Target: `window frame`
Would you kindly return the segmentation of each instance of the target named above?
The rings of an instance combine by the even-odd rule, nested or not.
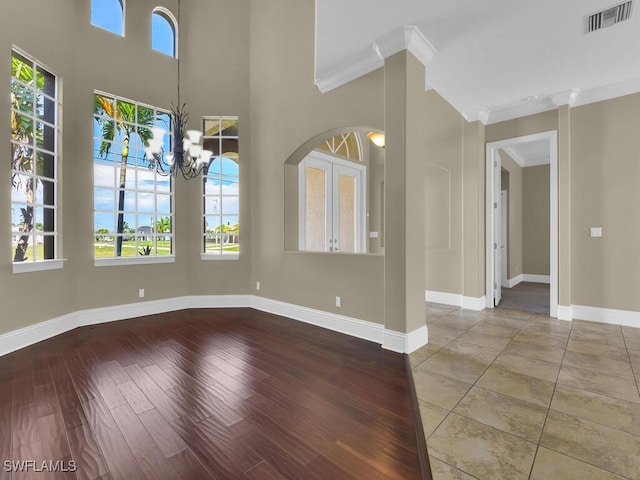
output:
[[[33,109],[31,115],[20,109],[16,110],[10,105],[10,112],[14,112],[27,117],[33,121],[34,129],[37,122],[43,123],[43,129],[47,127],[53,128],[53,149],[47,149],[44,145],[40,147],[34,134],[30,146],[10,137],[10,145],[23,145],[31,148],[35,158],[39,152],[51,157],[52,165],[52,177],[39,174],[33,169],[25,175],[24,171],[10,168],[11,175],[16,174],[28,177],[38,181],[42,184],[42,180],[50,182],[53,189],[51,205],[46,205],[46,200],[42,199],[42,204],[38,203],[36,193],[32,202],[15,200],[13,196],[14,185],[10,186],[11,192],[10,209],[15,205],[30,206],[34,209],[51,210],[53,229],[40,236],[45,237],[51,237],[53,241],[53,258],[38,260],[35,251],[37,247],[37,237],[35,229],[28,234],[32,243],[33,258],[20,262],[12,262],[12,273],[22,273],[58,269],[62,269],[65,260],[61,257],[62,243],[60,207],[60,183],[59,174],[61,170],[62,152],[62,79],[55,71],[26,52],[13,44],[11,52],[11,58],[13,62],[14,54],[30,62],[30,66],[34,72],[41,70],[54,77],[54,88],[53,97],[43,90],[39,90],[35,82],[30,86],[23,81],[11,75],[11,86],[14,81],[30,91],[33,96]],[[45,118],[45,113],[38,115],[37,110],[37,95],[42,95],[44,99],[50,101],[53,108],[53,124]],[[13,231],[13,213],[11,219],[11,236],[22,236]],[[16,248],[11,240],[12,252]],[[44,109],[48,103],[44,102]],[[36,223],[34,218],[34,228]]]
[[[150,235],[155,238],[156,243],[160,237],[170,236],[171,248],[169,255],[157,255],[158,244],[155,244],[156,253],[151,255],[116,256],[117,235],[125,237],[125,233],[119,234],[115,231],[113,232],[114,242],[114,256],[100,257],[95,257],[95,245],[97,233],[96,215],[112,213],[114,217],[114,226],[117,231],[118,206],[117,198],[120,188],[116,180],[120,171],[120,163],[114,159],[114,180],[113,187],[101,185],[97,186],[95,180],[97,159],[95,149],[95,142],[102,141],[102,137],[95,137],[95,129],[92,136],[94,146],[93,163],[94,167],[93,198],[93,228],[92,237],[94,241],[94,266],[132,265],[166,263],[174,263],[176,247],[175,222],[175,183],[172,175],[161,176],[152,170],[155,179],[153,190],[140,189],[136,180],[133,188],[125,186],[125,192],[132,192],[134,199],[134,210],[123,210],[125,216],[131,215],[138,219],[142,215],[148,215],[155,219],[156,225],[159,218],[167,217],[165,213],[160,214],[158,208],[158,195],[169,196],[169,216],[171,227],[170,232],[156,232],[149,234],[140,231],[141,226],[136,224],[135,231],[132,235],[136,238],[136,252],[140,253],[137,237]],[[139,107],[154,110],[154,126],[156,126],[158,114],[166,115],[170,119],[171,112],[167,110],[110,93],[94,90],[94,102],[97,95],[111,99],[132,104],[136,107],[136,112]],[[97,209],[95,202],[96,189],[113,190],[114,198],[114,209]],[[153,195],[154,210],[150,212],[144,212],[138,209],[138,200],[141,195]],[[161,178],[166,178],[169,183],[168,192],[159,192],[157,181]],[[150,171],[147,167],[127,162],[127,170],[136,168],[136,176],[139,171]],[[129,150],[137,148],[140,154],[144,152],[143,147],[129,143]],[[135,126],[136,130],[140,125],[144,128],[153,128],[137,123],[137,114],[134,122],[125,122]],[[114,150],[109,154],[115,157],[121,156],[121,153]],[[91,122],[95,122],[98,115],[94,111]],[[170,133],[168,142],[172,141]],[[119,145],[114,140],[113,145]],[[105,115],[103,118],[112,118]],[[154,224],[149,226],[154,229]]]
[[[122,33],[117,32],[109,29],[100,25],[93,23],[93,9],[95,0],[91,0],[90,11],[90,24],[95,27],[99,29],[113,34],[119,37],[124,38],[126,37],[126,0],[115,0],[120,4],[122,15],[122,22],[121,27]]]
[[[201,219],[202,219],[200,236],[201,238],[201,260],[239,260],[241,251],[240,244],[238,240],[238,252],[224,252],[221,245],[219,252],[207,252],[206,238],[207,234],[205,227],[207,217],[213,215],[206,212],[206,202],[208,198],[219,197],[221,207],[223,204],[222,199],[225,197],[230,198],[237,197],[238,203],[238,209],[237,213],[232,213],[225,216],[237,216],[238,220],[238,226],[241,227],[241,214],[240,210],[241,200],[241,195],[240,191],[241,187],[241,171],[238,151],[238,171],[237,181],[238,191],[237,195],[224,195],[221,191],[219,195],[215,195],[207,194],[205,186],[207,178],[217,178],[209,176],[208,169],[203,172],[201,199]],[[237,121],[238,135],[233,136],[215,135],[203,135],[203,145],[206,140],[217,139],[221,144],[224,139],[234,139],[238,141],[238,149],[239,151],[239,125],[240,121],[238,116],[221,116],[208,116],[202,117],[202,132],[206,133],[205,125],[207,121],[215,120],[221,122],[225,120],[233,120]],[[222,185],[223,174],[221,165],[221,170],[218,176]],[[211,159],[211,166],[216,158],[215,154]],[[226,215],[221,211],[219,215],[221,219]]]
[[[179,48],[178,50],[179,30],[178,21],[171,11],[166,8],[161,6],[157,6],[152,11],[150,19],[150,45],[152,50],[172,58],[178,59]],[[153,15],[157,15],[165,19],[168,23],[172,30],[173,36],[173,54],[168,54],[161,50],[154,47],[153,42],[154,37],[153,34]]]

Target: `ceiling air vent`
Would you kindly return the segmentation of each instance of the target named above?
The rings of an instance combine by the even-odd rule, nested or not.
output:
[[[590,15],[586,17],[586,28],[588,33],[608,27],[628,19],[630,18],[632,10],[632,0],[630,0]]]

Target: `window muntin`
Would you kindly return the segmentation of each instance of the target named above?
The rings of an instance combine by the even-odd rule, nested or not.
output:
[[[175,58],[177,57],[177,22],[171,13],[167,10],[161,7],[156,7],[152,13],[151,18],[151,47],[155,50]]]
[[[95,26],[111,32],[120,36],[124,36],[124,20],[125,16],[124,11],[124,0],[91,0],[91,23]]]
[[[11,184],[12,234],[11,250],[14,264],[58,259],[58,212],[57,197],[58,181],[57,176],[60,129],[58,81],[56,76],[27,55],[13,50],[11,61]]]
[[[173,193],[171,176],[163,176],[149,168],[144,149],[147,141],[151,136],[150,128],[157,126],[170,130],[170,112],[112,95],[95,92],[94,100],[94,257],[98,259],[132,257],[157,257],[173,255]],[[163,148],[168,152],[171,148],[171,138],[167,137]]]
[[[240,224],[239,215],[239,190],[238,117],[205,117],[203,121],[203,142],[204,148],[213,152],[211,162],[203,177],[203,253],[222,256],[237,256],[239,252]]]

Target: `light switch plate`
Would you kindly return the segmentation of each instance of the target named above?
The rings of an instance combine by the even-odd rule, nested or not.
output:
[[[600,227],[591,227],[590,230],[590,236],[593,237],[602,237],[602,228]]]
[[[376,231],[370,231],[369,234],[369,238],[374,239],[374,238],[378,238],[378,232]]]

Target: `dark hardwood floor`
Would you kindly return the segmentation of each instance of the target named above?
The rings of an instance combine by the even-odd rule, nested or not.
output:
[[[379,345],[251,309],[217,309],[180,311],[78,329],[0,358],[0,457],[3,461],[0,479],[189,479],[417,479],[421,476],[405,357],[383,350]],[[35,461],[26,472],[7,472],[7,461]],[[75,472],[42,472],[46,460],[50,469],[78,467]]]

